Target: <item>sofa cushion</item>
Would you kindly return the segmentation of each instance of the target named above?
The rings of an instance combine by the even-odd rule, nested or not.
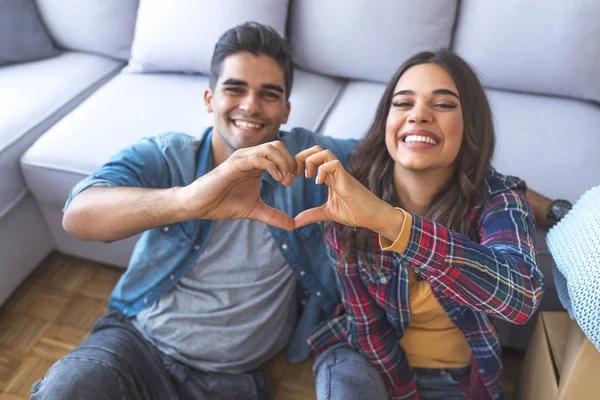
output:
[[[524,179],[530,187],[551,198],[565,198],[573,202],[588,189],[600,183],[600,158],[597,153],[600,148],[600,136],[597,128],[600,124],[600,106],[586,102],[561,98],[487,90],[493,112],[496,126],[497,142],[496,152],[493,163],[500,172],[518,176]]]
[[[71,188],[121,149],[145,136],[151,136],[167,131],[178,131],[197,136],[213,122],[213,115],[206,113],[202,93],[208,86],[208,77],[199,75],[165,74],[134,74],[122,73],[109,82],[40,138],[22,157],[22,169],[29,188],[40,202],[62,207]],[[287,127],[300,126],[312,129],[317,128],[324,114],[339,94],[342,82],[297,70],[295,74],[295,83],[291,98],[292,110]]]
[[[561,95],[600,101],[600,42],[599,38],[600,4],[599,0],[558,1],[532,0],[521,2],[516,0],[501,1],[462,0],[454,42],[454,50],[479,70],[486,86],[504,89]]]
[[[41,20],[36,6],[34,0],[2,0],[0,3],[0,65],[36,60],[56,56],[59,52],[54,46]]]
[[[84,51],[104,55],[124,61],[129,58],[137,14],[138,0],[36,0],[43,19],[50,33],[58,45],[64,49]]]
[[[328,75],[372,81],[387,82],[404,60],[420,51],[447,48],[450,44],[457,4],[456,0],[425,2],[418,0],[382,0],[378,1],[362,0],[349,1],[339,0],[302,0],[291,2],[290,12],[289,33],[295,62],[304,69]]]
[[[348,138],[359,139],[364,138],[374,118],[376,109],[385,89],[384,84],[356,81],[350,81],[345,86],[342,92],[326,118],[320,130],[323,134],[338,138]]]
[[[218,38],[228,29],[247,21],[255,21],[272,26],[278,32],[283,35],[287,18],[288,0],[223,0],[219,1],[201,0],[172,0],[168,2],[160,0],[141,0],[136,25],[132,53],[128,68],[129,72],[180,72],[209,74],[211,57]]]
[[[124,65],[121,63],[94,55],[65,52],[59,56],[45,60],[8,66],[0,68],[0,152],[0,169],[2,176],[0,180],[0,217],[25,194],[26,188],[19,167],[19,158],[25,151],[40,135],[72,109]]]

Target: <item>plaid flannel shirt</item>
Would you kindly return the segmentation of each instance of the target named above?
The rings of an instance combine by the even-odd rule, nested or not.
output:
[[[328,237],[332,255],[337,266],[337,279],[343,307],[339,307],[337,315],[314,331],[308,342],[318,353],[336,343],[345,342],[366,356],[382,375],[392,399],[419,399],[412,372],[399,342],[410,321],[408,267],[430,283],[434,295],[448,315],[465,336],[473,353],[470,376],[460,386],[468,399],[501,399],[501,351],[499,341],[488,315],[522,325],[532,316],[540,302],[543,291],[543,277],[540,271],[534,239],[534,218],[527,201],[525,183],[517,178],[505,176],[491,170],[486,181],[489,196],[486,202],[481,198],[476,199],[470,214],[470,220],[480,239],[475,241],[413,213],[408,244],[403,253],[382,250],[378,236],[373,234],[369,241],[366,262],[375,268],[368,268],[354,256],[342,263],[337,263],[337,258],[342,252],[339,232],[332,226]]]

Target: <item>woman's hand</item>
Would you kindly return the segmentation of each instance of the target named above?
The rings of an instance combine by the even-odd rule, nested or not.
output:
[[[294,218],[296,229],[311,223],[322,221],[332,221],[349,226],[366,228],[383,235],[393,242],[400,232],[404,218],[403,213],[380,199],[346,171],[341,163],[330,150],[324,150],[319,146],[315,146],[295,155],[297,175],[304,169],[307,178],[315,178],[317,184],[326,183],[329,189],[328,199],[326,203],[319,207],[303,211]]]

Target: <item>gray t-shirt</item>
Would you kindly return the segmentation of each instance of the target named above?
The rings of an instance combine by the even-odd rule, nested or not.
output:
[[[181,280],[165,295],[148,308],[140,312],[133,320],[135,326],[162,351],[181,362],[200,370],[233,373],[243,373],[254,369],[277,353],[287,345],[296,322],[297,315],[296,292],[297,279],[274,240],[267,225],[258,221],[237,220],[233,221],[215,221],[206,247],[195,264]]]

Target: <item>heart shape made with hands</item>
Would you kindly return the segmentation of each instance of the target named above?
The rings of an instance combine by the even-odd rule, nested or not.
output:
[[[314,179],[317,185],[325,184],[329,187],[327,199],[322,205],[302,211],[292,219],[284,212],[264,205],[265,209],[273,213],[269,222],[265,222],[275,226],[284,223],[283,229],[292,230],[292,225],[288,222],[293,221],[293,229],[297,229],[312,223],[327,221],[335,222],[350,226],[363,227],[369,228],[376,219],[378,210],[381,210],[381,206],[392,207],[380,199],[347,172],[339,160],[335,159],[319,164],[305,165],[305,179]]]
[[[290,231],[315,222],[331,221],[350,226],[372,229],[382,225],[384,216],[381,212],[392,207],[380,199],[348,173],[332,151],[315,146],[300,152],[292,158],[283,143],[277,141],[250,148],[236,151],[227,161],[228,166],[222,169],[224,181],[217,179],[214,183],[222,189],[215,191],[222,194],[214,196],[211,201],[220,212],[217,219],[235,219],[242,218],[258,220],[267,224]],[[260,178],[265,171],[279,183],[289,187],[296,178],[313,179],[317,185],[326,184],[328,188],[328,196],[326,202],[320,206],[302,211],[293,218],[282,211],[269,206],[260,198]]]

